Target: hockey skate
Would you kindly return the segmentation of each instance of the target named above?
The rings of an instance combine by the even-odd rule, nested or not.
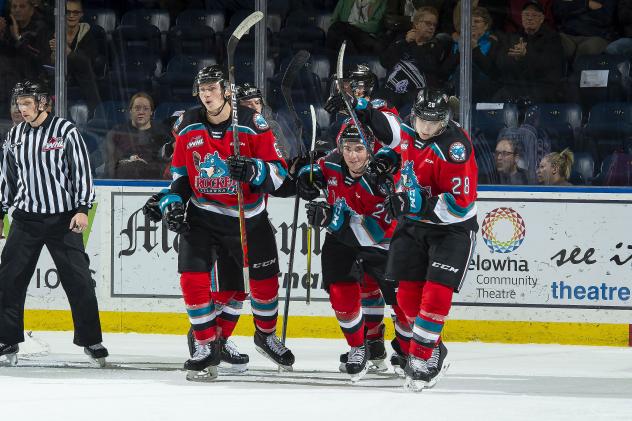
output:
[[[206,344],[202,345],[196,343],[194,355],[184,363],[184,368],[187,372],[186,379],[190,381],[212,381],[216,379],[218,375],[217,367],[220,362],[220,343],[219,338]]]
[[[404,385],[404,389],[414,392],[420,392],[425,388],[427,388],[429,383],[432,379],[433,375],[428,366],[428,361],[417,357],[411,354],[409,355],[405,371],[406,376]]]
[[[11,345],[5,344],[0,342],[0,357],[4,356],[9,366],[16,366],[18,361],[17,354],[19,350],[19,344]]]
[[[265,334],[257,330],[254,336],[255,347],[260,354],[269,359],[281,368],[287,371],[293,371],[292,365],[295,363],[295,358],[291,351],[287,348],[284,345],[275,334]]]
[[[345,365],[345,372],[351,376],[351,383],[357,383],[368,371],[370,353],[366,344],[359,347],[352,347],[348,353],[347,361]]]
[[[390,362],[396,374],[403,378],[406,376],[404,371],[406,366],[407,361],[407,357],[403,352],[397,338],[395,338],[391,341],[391,345],[394,351],[390,358]]]
[[[84,352],[90,359],[93,364],[100,368],[104,368],[106,365],[106,358],[109,354],[106,348],[100,343],[84,347]]]
[[[368,341],[367,346],[367,350],[370,357],[367,365],[368,373],[382,373],[388,370],[388,368],[385,362],[386,356],[383,340],[374,340],[372,341]],[[340,360],[339,371],[343,373],[348,373],[347,369],[348,353],[340,354]],[[373,358],[373,355],[377,355],[377,358]]]
[[[450,365],[449,361],[446,361],[446,357],[448,352],[446,347],[441,340],[435,347],[431,356],[428,360],[428,367],[432,375],[432,379],[425,388],[433,388],[436,384],[445,373],[448,369]]]
[[[249,355],[240,353],[236,345],[232,341],[225,338],[220,338],[220,343],[221,347],[220,352],[220,368],[226,368],[229,372],[238,373],[242,373],[247,371],[247,365],[249,362]],[[191,358],[199,346],[199,344],[194,340],[192,327],[187,334],[187,341]]]

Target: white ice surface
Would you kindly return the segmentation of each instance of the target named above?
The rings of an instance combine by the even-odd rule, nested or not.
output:
[[[632,420],[632,348],[620,348],[543,345],[518,345],[467,343],[447,343],[452,367],[434,389],[417,394],[404,392],[399,378],[369,375],[356,386],[351,386],[345,376],[337,372],[339,353],[347,350],[343,340],[288,339],[297,360],[294,373],[279,373],[253,349],[252,337],[233,338],[242,351],[251,355],[250,373],[242,376],[220,374],[218,381],[211,383],[188,383],[180,368],[186,357],[185,337],[167,335],[106,334],[104,343],[109,349],[114,369],[88,369],[82,349],[72,344],[72,332],[35,332],[22,346],[19,365],[15,367],[0,366],[0,420],[118,421],[137,420],[224,420],[228,421],[283,420],[302,421],[411,420],[530,420]]]

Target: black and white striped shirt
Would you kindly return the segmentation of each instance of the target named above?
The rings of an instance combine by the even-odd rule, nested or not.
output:
[[[52,214],[77,210],[87,213],[95,198],[95,194],[87,148],[77,128],[69,121],[49,114],[42,124],[34,128],[24,121],[12,128],[8,134],[4,144],[0,183],[1,201],[2,206],[0,213],[5,214],[11,205],[26,212],[44,214]]]

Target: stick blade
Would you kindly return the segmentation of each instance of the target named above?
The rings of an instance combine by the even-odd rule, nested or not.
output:
[[[316,112],[314,107],[311,103],[310,106],[310,110],[312,126],[312,135],[310,151],[313,152],[315,149],[315,144],[317,132],[317,119]]]
[[[344,60],[344,56],[346,48],[346,41],[347,40],[343,41],[340,47],[339,52],[337,59],[336,74],[339,81],[343,81],[342,80],[344,76],[343,71]]]
[[[232,34],[228,42],[228,46],[227,47],[228,53],[232,55],[234,52],[239,41],[244,34],[253,26],[262,19],[264,15],[261,11],[255,11],[244,19],[235,29]]]

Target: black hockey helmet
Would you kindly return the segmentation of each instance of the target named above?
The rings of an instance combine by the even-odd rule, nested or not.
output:
[[[14,87],[12,93],[12,103],[17,105],[17,99],[21,97],[33,97],[38,105],[44,105],[48,104],[49,100],[49,93],[47,88],[41,83],[28,80],[22,82],[18,82]]]
[[[360,132],[356,126],[350,121],[341,131],[338,137],[338,145],[341,153],[342,153],[342,149],[346,143],[363,143],[362,138]],[[374,141],[374,137],[369,127],[363,126],[363,133],[369,149],[370,151],[373,147]]]
[[[197,96],[199,92],[199,85],[206,83],[215,83],[219,82],[224,90],[227,87],[226,78],[223,69],[218,65],[214,64],[205,67],[199,70],[195,78],[193,86],[192,95]]]
[[[420,90],[416,98],[414,106],[413,105],[412,115],[427,121],[445,121],[447,123],[450,117],[449,97],[441,91],[424,88],[425,89]]]
[[[422,88],[419,92],[416,98],[411,114],[411,125],[419,135],[419,129],[417,125],[417,120],[435,122],[440,122],[440,127],[430,136],[435,136],[441,134],[446,128],[451,117],[451,113],[448,95],[441,91],[426,88]]]
[[[368,64],[362,63],[356,65],[348,71],[345,79],[348,80],[353,91],[362,88],[364,89],[364,96],[370,97],[374,89],[378,87],[377,76],[371,70]]]
[[[262,94],[259,88],[252,84],[247,82],[242,85],[237,87],[236,97],[238,101],[258,98],[263,100]]]

